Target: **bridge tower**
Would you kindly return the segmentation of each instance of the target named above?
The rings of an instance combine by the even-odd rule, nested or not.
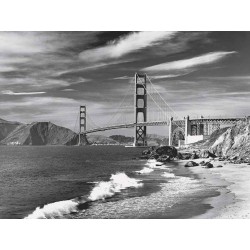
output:
[[[136,72],[135,77],[135,93],[134,102],[135,108],[135,131],[134,142],[134,146],[147,146],[147,139],[146,126],[138,125],[141,122],[147,122],[147,87],[146,89],[147,78],[146,74],[137,74]]]
[[[80,106],[80,111],[79,126],[79,140],[78,144],[81,145],[82,141],[82,139],[85,135],[86,127],[87,123],[86,112],[86,106],[84,105],[85,106]]]

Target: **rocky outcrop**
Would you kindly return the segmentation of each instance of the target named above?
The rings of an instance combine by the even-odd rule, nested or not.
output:
[[[199,164],[193,161],[191,161],[187,162],[184,166],[185,167],[194,167],[199,165]]]
[[[143,156],[139,158],[144,159],[157,159],[157,161],[162,162],[168,162],[177,157],[178,153],[177,149],[175,147],[171,146],[163,146],[159,147],[152,147],[149,149],[143,151],[142,154]]]
[[[25,124],[20,125],[15,129],[5,138],[1,142],[1,144],[6,145],[77,145],[79,138],[77,134],[69,129],[62,127],[56,125],[50,122],[35,122],[30,124],[24,125]],[[87,140],[83,138],[83,144],[88,144]]]
[[[214,142],[210,147],[210,149],[215,155],[226,157],[233,161],[239,160],[240,162],[245,161],[250,162],[250,124],[245,122],[238,122],[235,126],[228,128],[219,136],[217,138]]]
[[[161,155],[159,156],[166,155],[170,157],[170,158],[174,158],[176,157],[178,152],[176,148],[173,146],[163,146],[159,147],[155,150],[156,154]]]

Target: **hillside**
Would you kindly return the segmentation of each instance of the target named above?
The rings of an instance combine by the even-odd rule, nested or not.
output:
[[[213,153],[217,155],[232,158],[246,160],[250,159],[250,124],[246,122],[238,122],[237,124],[231,127],[218,130],[213,133],[208,140],[203,141],[199,143],[194,144],[190,146],[191,148],[208,149]]]
[[[7,121],[5,120],[0,118],[0,141],[2,140],[15,129],[22,123],[16,122]]]
[[[125,145],[132,145],[134,141],[134,137],[127,136],[121,135],[112,135],[108,137],[109,136],[99,135],[93,135],[93,134],[87,136],[89,142],[93,144],[101,144],[105,145],[106,144]],[[147,141],[149,146],[153,146],[168,145],[168,138],[166,138],[166,137],[153,134],[149,134],[148,136],[147,134]]]
[[[103,135],[99,135],[91,134],[92,135],[87,135],[87,138],[90,144],[94,144],[111,145],[115,144],[119,145],[119,142],[116,141],[109,137]]]
[[[134,141],[134,137],[129,137],[122,135],[113,135],[108,138],[110,138],[115,141],[119,143],[120,144],[132,144]]]
[[[50,122],[34,122],[30,124],[22,124],[18,126],[10,133],[0,143],[3,145],[76,145],[78,142],[78,135],[69,129],[62,127],[56,125]],[[84,143],[87,144],[86,138]]]

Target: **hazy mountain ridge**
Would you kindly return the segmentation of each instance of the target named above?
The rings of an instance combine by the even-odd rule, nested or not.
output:
[[[4,139],[5,137],[19,126],[22,124],[18,122],[5,121],[7,120],[5,120],[0,118],[0,141]]]
[[[69,129],[56,125],[50,122],[34,122],[30,124],[20,124],[7,134],[4,139],[2,139],[0,143],[3,145],[74,145],[78,144],[78,134],[77,134]]]
[[[69,129],[64,127],[58,126],[50,122],[35,122],[28,124],[24,124],[17,122],[6,121],[6,120],[0,118],[0,144],[3,145],[77,145],[79,140],[78,134]],[[86,137],[81,137],[81,145],[91,144],[108,145],[132,145],[134,141],[134,137],[121,135],[114,135],[108,136],[95,134],[91,134]],[[151,146],[167,145],[168,141],[168,138],[159,135],[149,134],[147,137],[148,145]]]

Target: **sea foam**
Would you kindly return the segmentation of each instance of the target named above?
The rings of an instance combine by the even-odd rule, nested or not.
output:
[[[110,181],[104,182],[106,181],[97,182],[95,186],[92,190],[87,200],[85,199],[83,200],[75,199],[60,201],[48,204],[41,207],[37,207],[34,212],[33,212],[24,219],[48,219],[62,217],[67,214],[68,214],[80,211],[78,208],[84,203],[93,201],[100,200],[110,197],[123,190],[129,187],[135,187],[135,188],[143,186],[143,183],[139,180],[132,178],[128,177],[125,173],[119,173],[111,175]]]
[[[166,172],[162,174],[163,177],[170,178],[175,178],[175,174]]]
[[[48,204],[43,206],[44,207],[37,207],[35,211],[31,214],[24,218],[27,219],[49,219],[58,217],[62,217],[63,215],[68,214],[73,212],[77,212],[78,209],[77,208],[79,204],[79,202],[72,200],[63,200],[65,201],[60,201],[53,203]]]
[[[154,171],[152,168],[144,167],[142,170],[136,171],[137,173],[142,174],[146,174],[151,172]]]
[[[145,165],[149,167],[149,168],[156,169],[165,169],[166,167],[162,162],[158,162],[158,161],[154,159],[150,159],[150,161],[149,159]]]
[[[103,199],[111,197],[116,193],[121,192],[121,190],[131,187],[133,187],[137,188],[143,186],[143,183],[136,179],[128,177],[125,173],[118,173],[111,176],[110,181],[105,182],[103,181],[98,183],[93,189],[90,194],[88,198],[89,200],[94,201]]]

